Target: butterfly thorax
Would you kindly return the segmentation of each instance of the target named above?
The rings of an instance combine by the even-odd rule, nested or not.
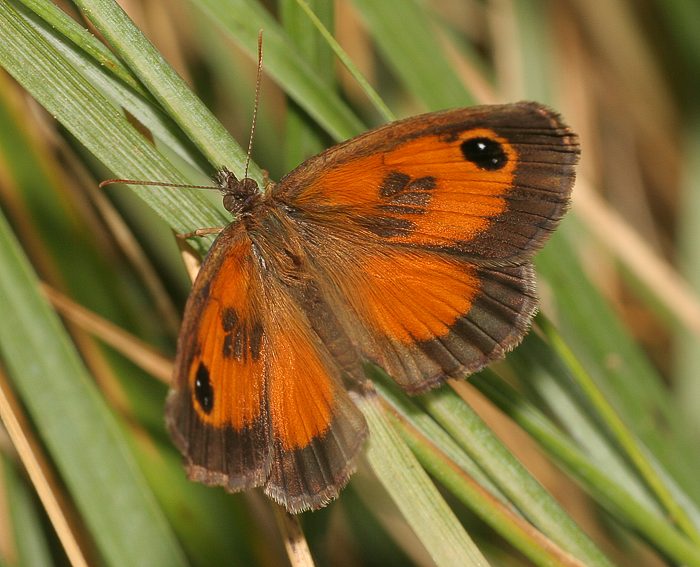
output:
[[[223,168],[215,174],[215,180],[222,193],[223,199],[223,205],[225,209],[234,215],[249,215],[261,199],[261,194],[259,190],[257,182],[253,179],[246,177],[239,180],[230,170]]]

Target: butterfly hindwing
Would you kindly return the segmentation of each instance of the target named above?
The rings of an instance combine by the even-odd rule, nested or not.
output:
[[[356,458],[367,433],[365,419],[341,384],[342,369],[333,358],[309,324],[308,319],[295,300],[280,288],[273,288],[273,293],[269,295],[267,326],[271,348],[267,362],[268,396],[273,461],[265,486],[265,492],[293,512],[318,508],[334,498],[346,483],[354,469]],[[280,311],[287,313],[285,317],[278,316]]]
[[[325,291],[347,332],[364,356],[380,365],[409,393],[419,393],[437,385],[449,377],[460,377],[478,371],[492,361],[501,358],[521,341],[536,306],[533,269],[530,264],[495,266],[477,266],[455,255],[404,247],[391,248],[366,246],[350,255],[336,253],[331,257],[317,254],[316,262],[331,283]]]

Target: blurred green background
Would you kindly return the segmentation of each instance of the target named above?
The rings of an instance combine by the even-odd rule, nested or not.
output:
[[[316,565],[700,565],[700,253],[700,4],[694,0],[337,0],[315,0],[310,7],[396,118],[449,107],[532,99],[555,107],[581,138],[582,158],[571,213],[537,260],[543,314],[523,345],[502,363],[459,386],[410,401],[377,377],[384,401],[366,458],[340,500],[300,521]],[[264,78],[253,151],[254,177],[264,168],[275,180],[319,150],[386,121],[389,115],[339,62],[299,2],[238,0],[122,1],[121,10],[110,0],[4,0],[0,5],[0,146],[0,540],[0,565],[283,565],[289,562],[273,506],[259,494],[232,495],[188,482],[163,427],[162,406],[182,308],[190,285],[173,233],[229,222],[215,192],[113,186],[98,192],[97,183],[113,176],[203,184],[220,164],[241,173],[253,110],[257,32],[264,29]]]

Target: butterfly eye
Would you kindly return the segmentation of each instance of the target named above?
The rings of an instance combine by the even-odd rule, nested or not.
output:
[[[473,163],[481,169],[491,171],[499,170],[505,165],[508,159],[501,144],[493,139],[482,137],[467,139],[461,145],[461,150],[465,159]]]
[[[196,400],[204,412],[208,414],[210,413],[213,407],[214,400],[213,391],[208,370],[204,363],[200,362],[197,371],[194,384],[194,391]]]

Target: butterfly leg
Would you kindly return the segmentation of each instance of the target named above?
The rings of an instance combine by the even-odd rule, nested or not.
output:
[[[177,239],[182,240],[186,240],[190,238],[208,236],[206,235],[216,234],[218,235],[223,229],[223,227],[213,227],[209,228],[201,228],[191,232],[183,233],[179,233],[175,235]]]

